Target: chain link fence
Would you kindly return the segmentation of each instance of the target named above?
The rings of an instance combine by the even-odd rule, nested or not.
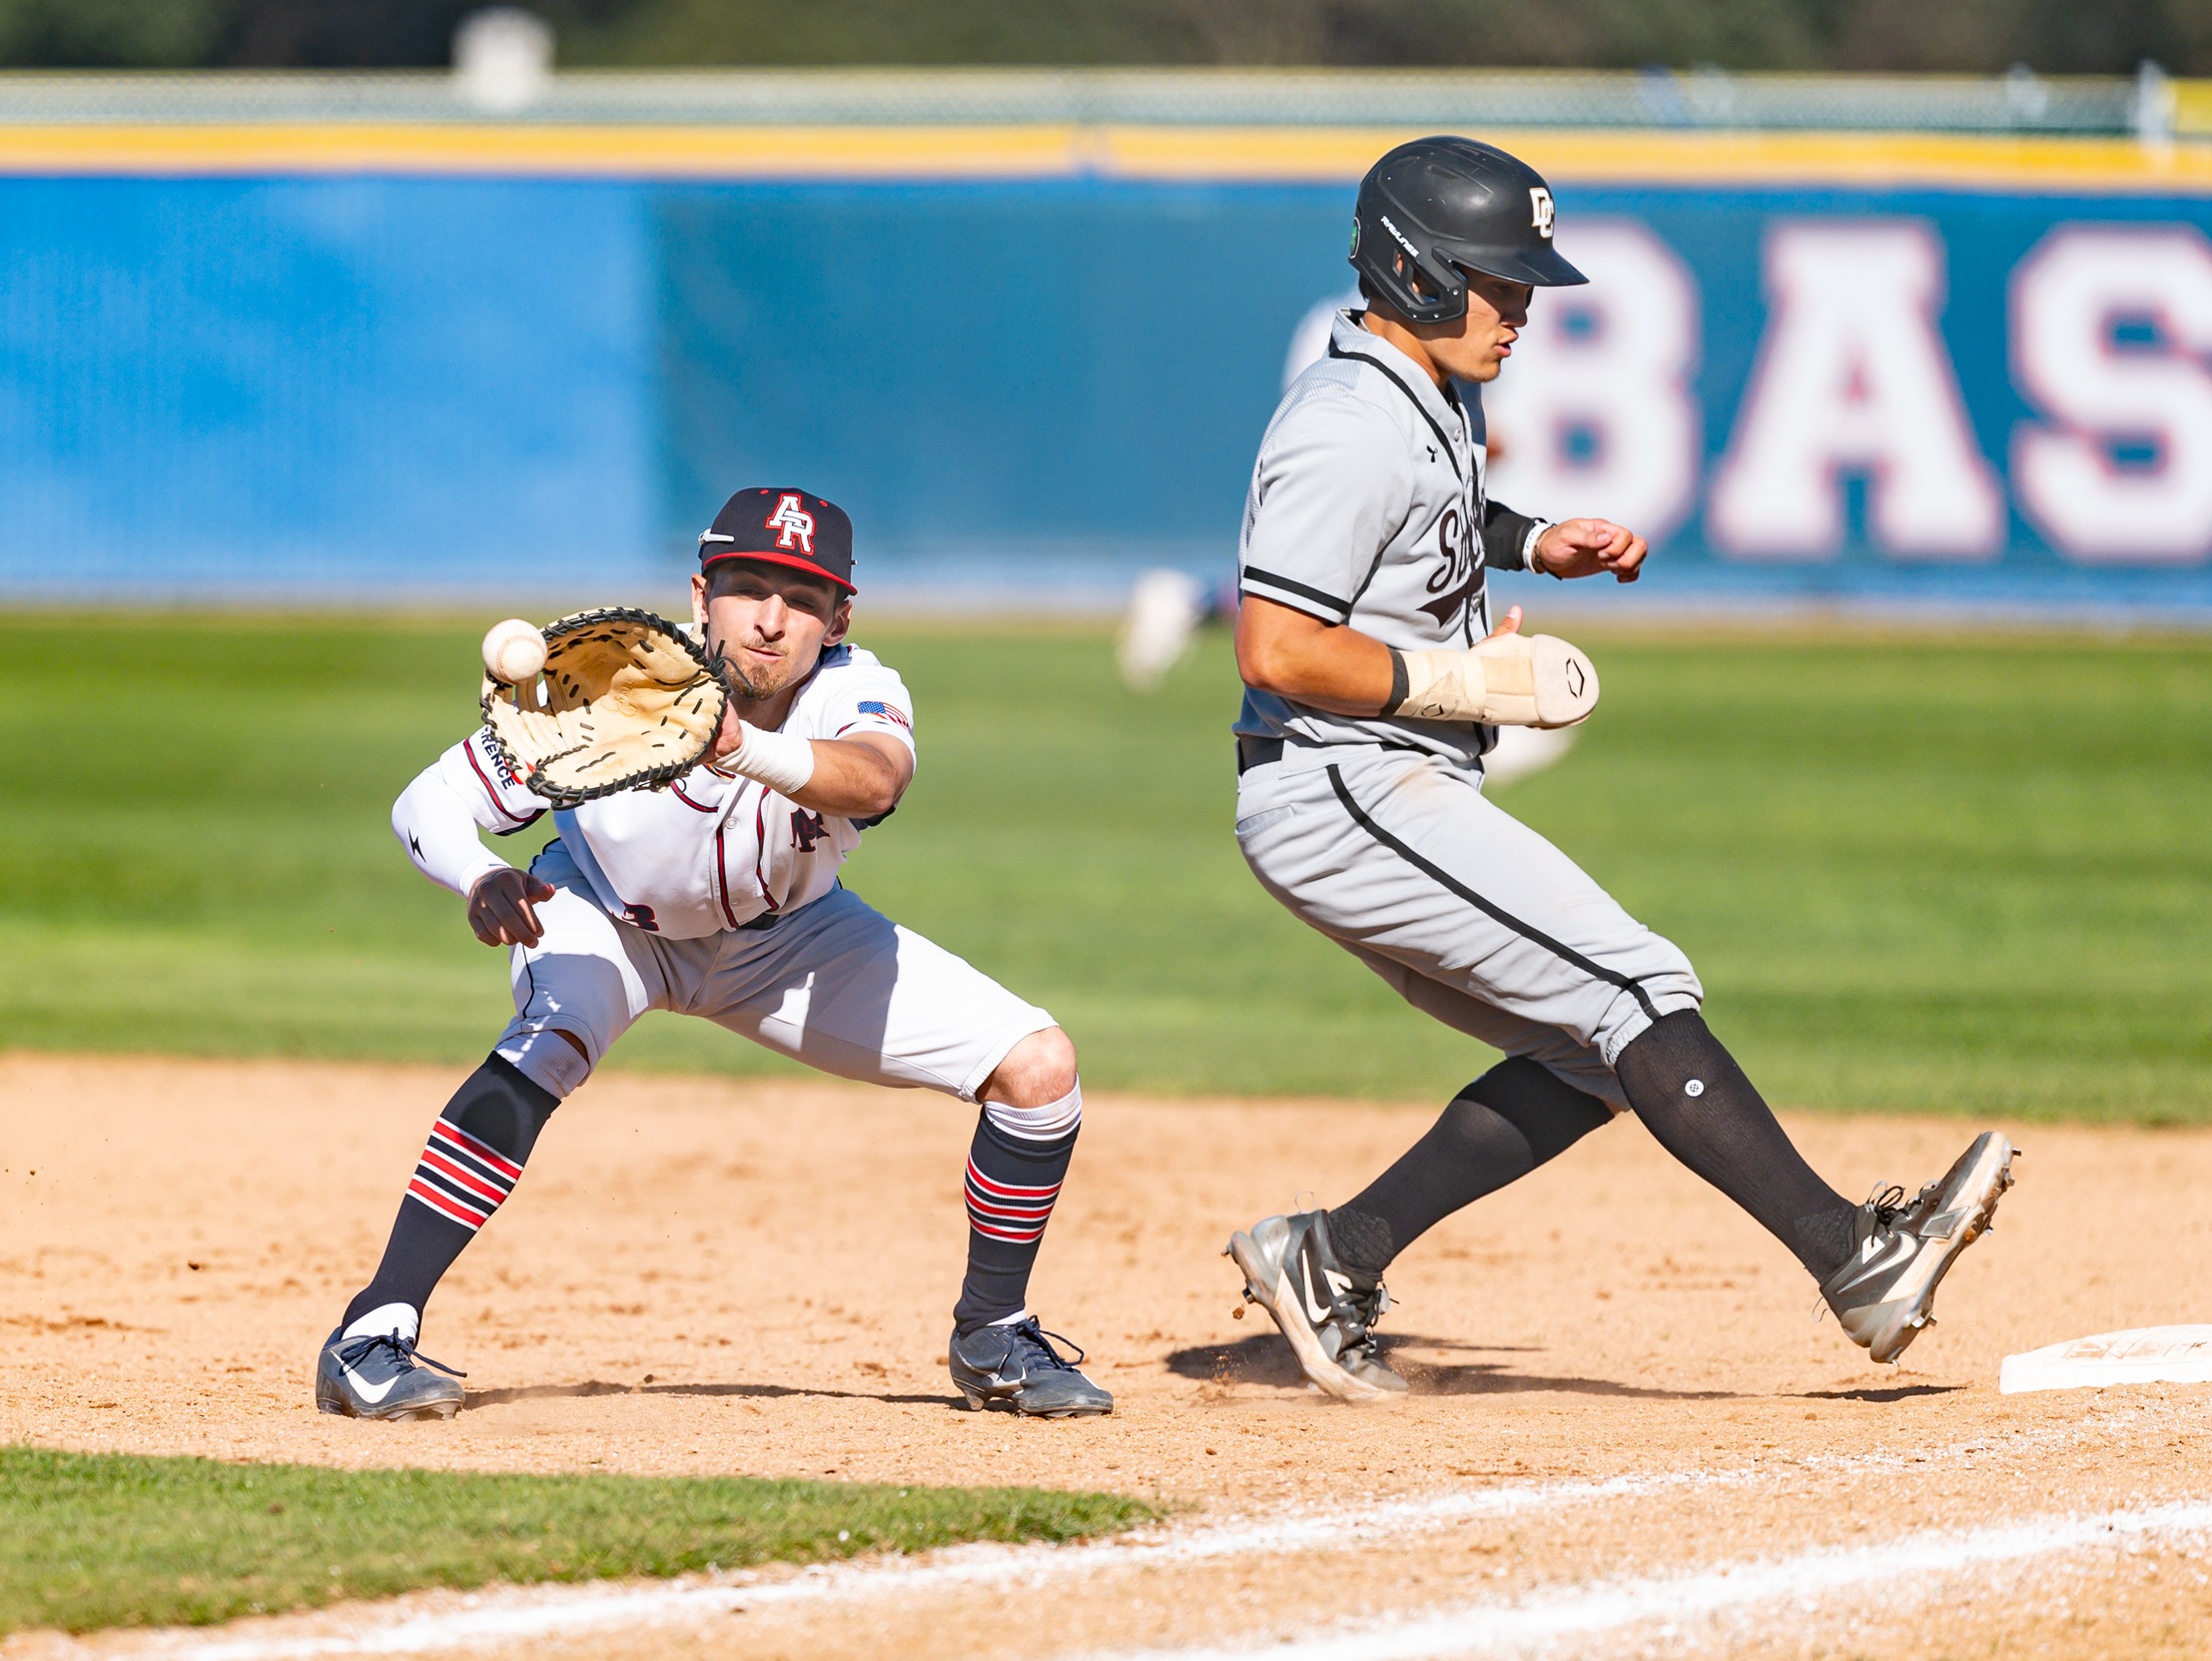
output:
[[[0,75],[0,125],[453,123],[740,125],[1115,124],[1189,126],[1376,126],[1854,131],[2169,137],[2212,132],[2212,83],[2172,82],[2149,66],[2138,77],[2039,77],[2023,70],[1992,78],[1638,72],[1217,71],[941,71],[567,72],[526,79],[487,100],[462,76],[413,73],[115,74],[21,73]]]

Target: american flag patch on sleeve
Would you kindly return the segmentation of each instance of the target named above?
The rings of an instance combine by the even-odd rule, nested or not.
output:
[[[884,718],[911,730],[911,721],[903,711],[880,700],[860,700],[856,706],[859,713]]]

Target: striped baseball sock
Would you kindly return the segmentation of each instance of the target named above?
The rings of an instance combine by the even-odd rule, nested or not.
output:
[[[958,1331],[1021,1317],[1026,1312],[1028,1282],[1048,1223],[1068,1170],[1082,1117],[1080,1084],[1068,1097],[1045,1107],[1024,1110],[997,1103],[986,1104],[973,1140],[965,1178],[965,1198],[970,1225],[968,1266],[954,1316]]]
[[[432,1126],[407,1186],[382,1258],[371,1282],[350,1303],[342,1324],[348,1325],[369,1312],[399,1303],[419,1314],[441,1276],[513,1189],[538,1135],[560,1101],[495,1055],[466,1080]]]
[[[433,1123],[405,1196],[476,1233],[505,1199],[521,1175],[521,1166],[443,1116]]]

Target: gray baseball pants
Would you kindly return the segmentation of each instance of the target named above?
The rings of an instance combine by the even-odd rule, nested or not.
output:
[[[1629,1108],[1613,1069],[1621,1051],[1663,1014],[1700,1007],[1703,990],[1685,954],[1630,915],[1567,856],[1483,796],[1478,777],[1437,757],[1378,747],[1289,745],[1280,760],[1249,768],[1239,780],[1236,834],[1243,855],[1262,885],[1296,916],[1351,951],[1414,1007],[1510,1056],[1527,1057],[1620,1112]]]

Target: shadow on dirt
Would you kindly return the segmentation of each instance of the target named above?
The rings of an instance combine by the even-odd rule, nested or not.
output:
[[[1845,1400],[1878,1403],[1890,1403],[1913,1398],[1953,1393],[1969,1387],[1957,1384],[1916,1384],[1882,1387],[1864,1387],[1842,1390],[1827,1390],[1799,1392],[1799,1399]]]
[[[938,1405],[955,1408],[963,1406],[958,1394],[918,1394],[748,1383],[646,1383],[630,1385],[595,1379],[572,1384],[554,1384],[468,1391],[461,1410],[538,1400],[616,1395],[658,1395],[763,1398],[813,1397],[880,1401],[889,1404]]]
[[[1405,1376],[1414,1395],[1459,1395],[1534,1392],[1564,1392],[1639,1399],[1678,1400],[1742,1399],[1737,1392],[1674,1390],[1634,1385],[1613,1380],[1542,1375],[1510,1370],[1507,1362],[1434,1363],[1416,1360],[1399,1352],[1412,1349],[1484,1353],[1534,1353],[1530,1347],[1468,1344],[1415,1333],[1385,1334],[1377,1339],[1387,1361]],[[1299,1388],[1305,1381],[1285,1341],[1275,1332],[1263,1331],[1227,1344],[1193,1346],[1168,1353],[1164,1362],[1175,1375],[1221,1384],[1247,1383]]]

